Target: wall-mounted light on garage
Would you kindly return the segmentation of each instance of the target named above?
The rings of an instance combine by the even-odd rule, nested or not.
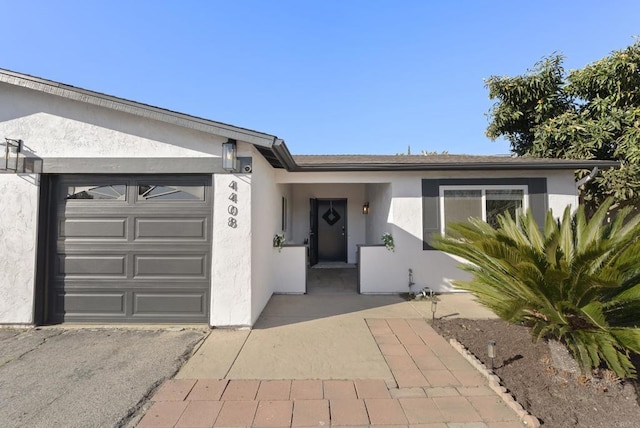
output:
[[[222,144],[222,168],[229,172],[235,172],[237,169],[237,144],[235,140],[229,138],[227,142]]]
[[[369,214],[369,202],[365,202],[363,205],[362,209],[362,213],[365,215]]]
[[[23,141],[18,139],[13,139],[5,138],[3,158],[3,162],[0,165],[0,170],[3,170],[17,172],[18,168],[18,164],[19,154],[22,150],[23,145]]]

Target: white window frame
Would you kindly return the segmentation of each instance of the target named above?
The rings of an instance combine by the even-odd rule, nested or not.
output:
[[[481,200],[482,220],[486,222],[486,190],[523,190],[523,212],[527,211],[529,206],[528,187],[527,185],[444,185],[439,187],[439,206],[441,223],[440,221],[440,231],[443,237],[445,235],[446,227],[446,222],[444,202],[444,192],[448,190],[481,190]]]

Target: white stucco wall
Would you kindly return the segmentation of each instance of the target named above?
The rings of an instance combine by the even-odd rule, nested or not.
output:
[[[0,95],[2,99],[0,106],[0,130],[5,137],[24,140],[25,153],[32,153],[40,158],[53,157],[178,157],[221,156],[221,147],[218,143],[226,142],[225,138],[157,121],[146,119],[98,106],[86,104],[39,92],[0,83]]]
[[[252,282],[252,176],[245,174],[215,174],[213,182],[214,190],[212,275],[211,309],[210,324],[214,326],[232,326],[237,327],[248,326],[252,324],[251,310]],[[235,216],[230,215],[229,210],[230,205],[236,206],[238,210]],[[237,196],[237,203],[230,202],[229,197],[234,192]],[[237,186],[237,191],[230,187],[233,181]],[[235,219],[235,227],[231,226],[230,219]]]
[[[390,232],[391,206],[392,194],[391,183],[372,183],[366,185],[366,198],[369,203],[370,209],[369,213],[366,217],[366,236],[365,243],[369,245],[376,245],[382,242],[381,237],[386,232]]]
[[[278,249],[272,249],[273,256],[272,259],[272,268],[274,293],[291,294],[301,294],[306,292],[307,246],[285,246],[279,252]]]
[[[549,208],[552,210],[555,217],[560,218],[562,215],[566,206],[570,205],[573,209],[577,209],[579,202],[577,191],[574,180],[575,175],[573,171],[549,171],[547,178],[547,184],[549,196],[548,200]]]
[[[422,177],[410,174],[396,177],[392,182],[392,197],[390,214],[391,232],[394,238],[396,263],[381,264],[379,258],[373,258],[368,265],[363,261],[363,271],[369,270],[369,282],[361,281],[361,291],[365,293],[390,292],[388,291],[405,292],[409,291],[408,284],[408,270],[412,268],[415,284],[411,291],[419,290],[426,286],[439,291],[452,291],[451,280],[466,278],[466,274],[457,268],[458,261],[448,254],[437,251],[423,251],[422,188]],[[380,250],[372,254],[372,256],[380,256]]]
[[[0,324],[31,324],[33,320],[34,284],[36,253],[38,202],[39,189],[37,176],[8,174],[0,174]]]
[[[273,248],[273,240],[275,233],[282,233],[282,188],[275,183],[274,170],[257,151],[253,159],[252,188],[252,221],[253,225],[252,242],[252,290],[251,323],[255,323],[271,296],[274,288],[274,259],[277,255]]]

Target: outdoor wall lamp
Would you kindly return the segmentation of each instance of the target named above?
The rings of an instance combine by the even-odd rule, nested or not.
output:
[[[488,357],[490,360],[490,370],[493,371],[494,369],[494,363],[495,353],[496,341],[494,340],[489,340],[487,343],[487,353]]]
[[[235,172],[237,169],[237,161],[238,163],[237,154],[237,147],[236,140],[228,139],[227,142],[222,144],[222,168],[226,171],[231,172]]]
[[[362,209],[362,213],[365,215],[369,214],[369,202],[365,202],[363,205]]]
[[[18,139],[13,139],[5,138],[5,144],[3,160],[4,160],[4,164],[2,169],[17,172],[18,168],[18,162],[19,154],[22,150],[23,145],[23,141]]]

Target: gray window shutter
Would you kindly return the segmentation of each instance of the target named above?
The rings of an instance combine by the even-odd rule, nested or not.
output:
[[[538,224],[540,228],[544,230],[545,221],[548,208],[547,185],[547,178],[529,178],[527,183],[528,187],[529,201],[529,206],[535,220]]]
[[[439,190],[440,180],[436,179],[423,179],[422,184],[423,214],[423,250],[435,250],[429,243],[433,234],[440,232],[440,223]]]

